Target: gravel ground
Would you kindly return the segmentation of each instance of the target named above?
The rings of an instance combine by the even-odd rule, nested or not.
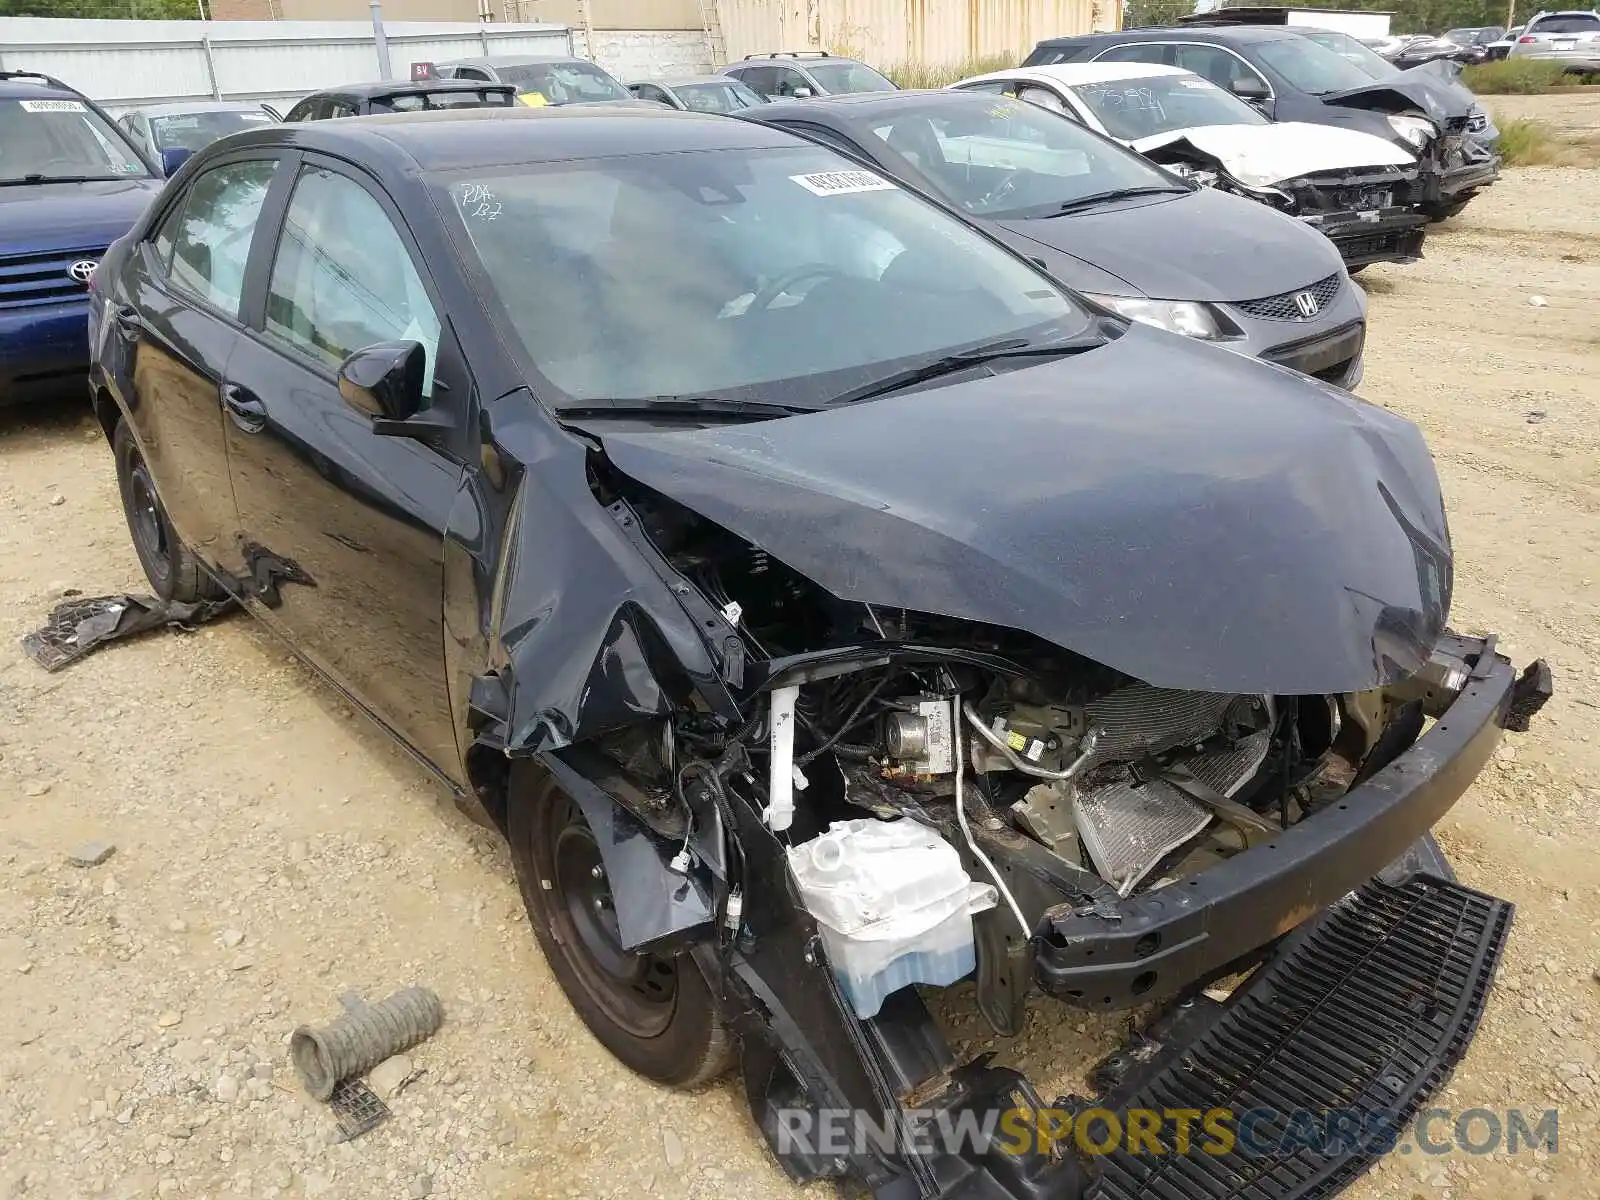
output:
[[[116,499],[110,456],[101,433],[69,406],[0,414],[0,991],[0,1197],[149,1197],[736,1197],[763,1200],[799,1195],[768,1158],[731,1083],[688,1097],[651,1088],[611,1061],[566,1007],[528,932],[504,846],[458,816],[434,783],[253,623],[235,617],[191,635],[159,635],[111,648],[58,676],[43,675],[16,647],[66,587],[102,594],[142,586]],[[1529,736],[1512,740],[1443,825],[1440,836],[1465,881],[1516,901],[1517,925],[1481,1034],[1440,1104],[1560,1111],[1560,1152],[1517,1157],[1393,1155],[1350,1196],[1600,1198],[1600,741],[1595,741],[1600,695],[1600,395],[1600,170],[1515,171],[1430,240],[1423,264],[1366,272],[1373,321],[1364,394],[1421,422],[1435,449],[1448,496],[1457,556],[1455,624],[1468,631],[1497,630],[1514,658],[1549,657],[1559,691]],[[284,1052],[291,1028],[333,1017],[347,989],[376,999],[409,982],[427,982],[445,997],[446,1027],[411,1054],[412,1080],[389,1098],[395,1119],[356,1143],[332,1144],[330,1116],[296,1088]],[[1032,1074],[1044,1094],[1081,1087],[1078,1068],[1119,1041],[1118,1025],[1039,1002],[1025,1035],[993,1047]],[[968,1051],[990,1046],[966,996],[957,991],[941,1004],[953,1041]],[[96,838],[116,846],[99,866],[72,866],[68,854]],[[1580,118],[1600,128],[1600,96]]]

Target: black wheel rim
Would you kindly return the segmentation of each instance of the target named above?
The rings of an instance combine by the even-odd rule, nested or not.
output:
[[[154,485],[142,459],[136,459],[132,467],[129,484],[130,517],[133,533],[148,567],[163,577],[168,573],[168,541],[165,522],[162,516]]]
[[[612,895],[597,842],[578,809],[569,799],[553,797],[552,848],[552,918],[565,954],[584,990],[615,1024],[636,1038],[647,1039],[659,1036],[672,1022],[677,998],[677,960],[625,950],[622,946]]]

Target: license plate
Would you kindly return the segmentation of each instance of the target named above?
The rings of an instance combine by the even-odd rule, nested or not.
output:
[[[1553,48],[1558,51],[1568,51],[1575,50],[1576,46],[1576,39],[1567,39],[1553,41]]]

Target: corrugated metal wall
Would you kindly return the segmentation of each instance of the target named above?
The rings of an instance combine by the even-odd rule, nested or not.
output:
[[[1087,32],[1097,24],[1105,24],[1113,4],[1094,0],[716,0],[730,62],[747,54],[780,50],[823,49],[860,56],[880,68],[900,63],[953,64],[981,55],[1007,54],[1022,57],[1042,38]]]
[[[312,91],[381,77],[370,23],[325,21],[220,22],[0,18],[0,69],[39,71],[59,78],[115,111],[146,103],[212,97],[255,100],[284,109]],[[408,78],[411,63],[498,53],[565,54],[571,45],[568,28],[554,25],[488,25],[428,22],[396,22],[385,25],[392,73],[396,79]]]

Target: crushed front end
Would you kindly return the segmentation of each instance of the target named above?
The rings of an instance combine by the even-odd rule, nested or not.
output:
[[[1287,199],[1278,205],[1325,235],[1336,245],[1348,269],[1380,262],[1407,263],[1421,258],[1429,216],[1422,209],[1421,177],[1418,168],[1380,166],[1314,174],[1282,182],[1274,189]]]

